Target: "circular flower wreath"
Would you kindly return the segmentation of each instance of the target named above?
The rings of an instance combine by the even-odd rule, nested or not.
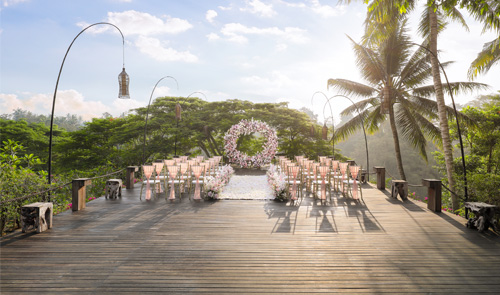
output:
[[[242,120],[237,124],[232,126],[226,133],[224,137],[225,141],[225,150],[230,162],[238,164],[243,168],[254,167],[259,168],[271,162],[275,154],[278,144],[278,139],[275,130],[266,123],[264,122],[252,119],[251,121],[246,120]],[[253,156],[249,156],[237,150],[237,141],[240,135],[247,135],[255,132],[259,132],[268,139],[263,145],[263,150]]]

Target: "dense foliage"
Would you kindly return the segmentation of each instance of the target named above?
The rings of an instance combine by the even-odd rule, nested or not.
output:
[[[500,205],[500,94],[481,97],[462,110],[462,112],[471,118],[476,122],[476,126],[462,127],[462,136],[466,151],[466,169],[469,201],[480,201],[492,204]],[[457,191],[463,202],[465,187],[464,176],[461,156],[454,159],[454,171],[457,182]],[[437,167],[442,174],[443,157],[441,152],[435,153],[438,165]],[[456,140],[458,136],[456,125],[452,125],[452,134]],[[446,183],[446,178],[442,180]]]

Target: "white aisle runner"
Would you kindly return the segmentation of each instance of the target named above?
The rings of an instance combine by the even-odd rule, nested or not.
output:
[[[250,200],[265,200],[274,199],[271,189],[267,181],[267,175],[233,175],[230,179],[229,183],[225,186],[220,195],[218,199]]]

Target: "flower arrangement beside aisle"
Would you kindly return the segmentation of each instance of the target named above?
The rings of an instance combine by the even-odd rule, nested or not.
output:
[[[229,165],[225,165],[219,169],[214,177],[208,177],[205,186],[205,190],[206,192],[204,198],[208,200],[212,200],[217,199],[224,186],[228,183],[231,177],[234,173],[234,169]]]
[[[285,179],[285,175],[279,171],[275,165],[271,164],[270,167],[267,172],[268,182],[271,187],[275,200],[280,201],[284,201],[288,200],[288,197],[286,191],[287,187]]]

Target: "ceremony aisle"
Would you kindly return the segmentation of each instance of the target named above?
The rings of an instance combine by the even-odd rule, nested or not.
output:
[[[265,200],[274,199],[272,192],[268,183],[267,182],[267,175],[233,175],[228,184],[224,188],[219,198],[227,200],[229,199],[238,200]]]

